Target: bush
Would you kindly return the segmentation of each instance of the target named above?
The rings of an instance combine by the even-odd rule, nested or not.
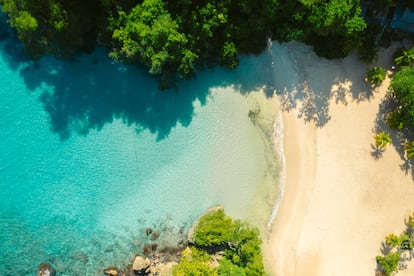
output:
[[[414,47],[407,50],[403,50],[401,54],[394,59],[395,63],[399,66],[409,66],[413,65],[414,59]]]
[[[243,276],[247,276],[245,269],[236,265],[231,261],[226,258],[223,258],[220,262],[220,264],[218,270],[218,275],[232,275]]]
[[[400,260],[400,253],[398,252],[393,252],[395,253],[391,253],[385,256],[377,256],[376,259],[377,263],[380,264],[380,265],[382,269],[385,273],[386,275],[390,275],[394,272],[397,272]]]
[[[226,216],[223,210],[218,211],[204,216],[200,219],[194,233],[196,246],[201,247],[212,247],[225,245],[226,248],[224,256],[220,263],[219,272],[220,275],[245,275],[240,272],[236,274],[227,274],[223,272],[230,271],[244,271],[246,275],[264,275],[264,269],[262,255],[260,246],[262,242],[260,237],[260,233],[258,229],[238,220],[234,221],[229,217]]]
[[[386,116],[386,122],[388,126],[392,129],[396,130],[400,130],[404,128],[403,118],[402,118],[400,110],[395,110],[391,112]]]
[[[380,149],[385,148],[388,144],[392,142],[392,140],[389,134],[383,131],[374,136],[375,142],[375,146]]]
[[[197,227],[195,231],[195,241],[196,245],[205,247],[215,245],[220,245],[224,244],[228,241],[232,240],[233,235],[234,231],[234,225],[233,220],[225,215],[223,210],[219,210],[211,214],[207,214],[201,218]]]
[[[396,104],[396,108],[388,115],[387,122],[392,128],[396,129],[400,129],[412,126],[414,125],[414,67],[403,67],[400,71],[395,74],[391,82],[390,86],[390,90],[395,100]]]
[[[371,85],[375,85],[376,86],[382,83],[382,81],[384,81],[386,75],[386,71],[382,67],[376,66],[375,66],[371,68],[366,72],[366,79]]]
[[[213,275],[211,276],[217,275],[217,271],[209,266],[208,262],[211,257],[205,252],[194,248],[183,252],[183,257],[180,263],[174,267],[173,271],[173,275],[177,276],[198,275]]]

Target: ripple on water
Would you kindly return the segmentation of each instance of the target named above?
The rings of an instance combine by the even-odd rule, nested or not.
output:
[[[237,71],[218,70],[199,74],[197,81],[180,84],[179,91],[157,91],[155,82],[144,74],[141,69],[112,63],[101,50],[70,63],[61,62],[46,57],[35,65],[13,56],[7,51],[3,42],[0,52],[0,115],[0,249],[0,275],[32,275],[40,263],[46,261],[52,263],[60,275],[91,275],[107,266],[125,264],[133,254],[139,251],[147,240],[144,229],[150,227],[159,229],[161,233],[158,243],[171,246],[171,240],[178,240],[183,231],[206,209],[216,204],[222,204],[231,215],[242,218],[255,200],[256,191],[260,189],[268,166],[263,137],[247,116],[248,112],[256,103],[246,92],[263,85],[263,73],[266,63],[263,57],[242,59],[241,66]],[[23,62],[26,69],[21,71]]]

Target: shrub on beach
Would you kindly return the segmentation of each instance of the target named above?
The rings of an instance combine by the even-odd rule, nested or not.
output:
[[[385,148],[388,144],[392,142],[392,140],[389,134],[383,131],[374,136],[375,142],[375,146],[380,149]]]
[[[410,141],[412,142],[408,142],[404,144],[404,148],[407,158],[411,158],[410,159],[414,158],[414,141]]]
[[[401,254],[405,251],[409,252],[410,256],[414,245],[414,213],[409,216],[409,218],[405,222],[407,229],[398,236],[392,233],[386,236],[385,239],[386,250],[383,256],[376,256],[376,260],[379,266],[380,271],[387,276],[391,275],[399,270],[400,265],[405,266],[408,264],[404,263],[412,259],[405,258],[401,258]]]
[[[384,81],[386,74],[386,70],[379,66],[375,66],[371,68],[366,72],[366,81],[372,85],[376,86],[382,83],[382,81]]]
[[[398,268],[400,260],[400,253],[398,252],[392,252],[394,253],[390,253],[384,256],[377,256],[376,259],[377,263],[379,264],[386,275],[390,275],[393,273],[398,271]]]

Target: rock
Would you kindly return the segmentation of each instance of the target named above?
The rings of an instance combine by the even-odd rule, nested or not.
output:
[[[132,266],[132,269],[137,272],[144,273],[149,267],[151,263],[149,259],[147,258],[144,259],[144,258],[140,256],[136,256]]]
[[[51,264],[47,263],[43,263],[39,265],[38,274],[38,276],[54,276],[56,275],[56,271],[55,270],[52,266]]]
[[[171,262],[164,264],[159,264],[161,265],[157,266],[157,271],[156,269],[157,274],[155,275],[162,276],[168,276],[172,275],[172,271],[174,266],[178,264],[177,262]]]
[[[103,271],[105,275],[116,276],[118,275],[118,271],[117,267],[112,266],[110,267],[109,267],[103,270]]]
[[[195,243],[195,239],[194,234],[195,236],[195,230],[197,227],[201,218],[205,216],[205,215],[212,214],[218,211],[223,209],[223,207],[219,205],[217,205],[215,206],[210,208],[203,214],[199,217],[198,217],[196,221],[193,225],[189,230],[187,235],[187,239],[190,243],[194,244]]]

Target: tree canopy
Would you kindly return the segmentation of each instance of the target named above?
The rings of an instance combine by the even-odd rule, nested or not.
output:
[[[314,45],[319,54],[330,57],[343,56],[359,43],[366,25],[360,14],[360,0],[294,0],[290,1],[270,0],[224,0],[176,1],[154,0],[91,0],[87,1],[35,0],[0,0],[2,10],[8,14],[10,25],[16,29],[19,39],[24,43],[29,54],[36,57],[51,53],[61,57],[92,50],[97,43],[109,48],[112,57],[121,60],[141,63],[148,67],[149,73],[168,83],[178,77],[192,78],[196,69],[218,64],[226,67],[233,68],[238,66],[238,54],[259,53],[265,49],[267,38],[283,40],[298,39]]]
[[[187,253],[183,252],[183,259],[175,269],[174,275],[264,275],[264,268],[260,245],[262,243],[258,229],[251,226],[244,222],[238,220],[234,220],[227,216],[221,208],[219,210],[205,215],[201,217],[194,232],[195,244]],[[224,250],[224,255],[220,258],[218,268],[206,267],[206,263],[212,258],[204,252],[205,248],[211,251]]]
[[[400,71],[395,74],[391,82],[390,86],[390,90],[395,100],[396,104],[395,108],[389,115],[387,120],[389,125],[394,128],[399,129],[410,127],[414,126],[414,67],[403,67]]]

